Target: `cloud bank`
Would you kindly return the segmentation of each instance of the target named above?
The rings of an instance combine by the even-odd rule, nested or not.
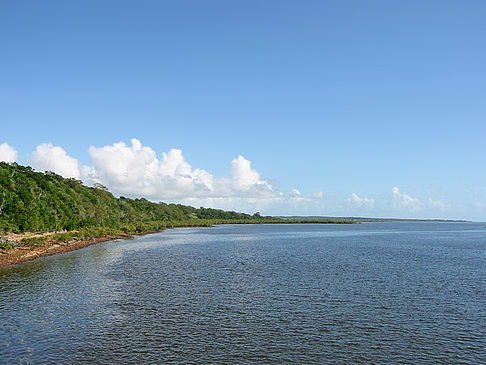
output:
[[[134,198],[144,197],[151,200],[250,212],[260,211],[264,214],[317,215],[349,216],[351,215],[415,217],[419,214],[431,217],[455,213],[449,204],[429,198],[421,200],[401,191],[397,186],[393,187],[391,197],[389,194],[375,196],[376,200],[353,193],[347,198],[325,193],[321,191],[306,195],[295,189],[288,191],[281,191],[272,182],[261,177],[261,175],[244,156],[238,155],[229,163],[227,176],[216,178],[206,170],[192,167],[178,148],[159,154],[149,146],[145,146],[137,139],[132,139],[129,144],[121,142],[101,147],[90,146],[88,151],[91,162],[87,167],[71,156],[61,147],[48,143],[40,143],[30,156],[29,163],[36,171],[52,171],[67,178],[79,179],[89,186],[99,182],[116,195]],[[0,147],[0,161],[17,162],[17,150],[4,142]],[[474,206],[474,210],[483,212],[484,207]]]
[[[29,162],[33,168],[39,171],[51,171],[65,177],[79,179],[89,186],[99,183],[105,186],[116,195],[135,198],[143,197],[156,201],[176,202],[196,206],[206,206],[224,209],[233,209],[251,212],[279,207],[279,211],[292,213],[296,211],[304,211],[319,208],[323,201],[323,192],[317,192],[307,196],[294,189],[289,192],[278,191],[270,181],[263,179],[258,171],[252,167],[251,162],[240,154],[230,162],[227,177],[216,178],[206,170],[192,167],[179,149],[172,149],[159,155],[150,146],[143,146],[138,139],[132,139],[129,144],[121,142],[101,147],[90,146],[88,150],[91,162],[89,166],[82,166],[78,160],[68,155],[62,147],[47,143],[41,143],[31,155]]]
[[[78,160],[68,155],[62,147],[47,143],[40,144],[30,156],[29,163],[37,171],[51,171],[67,178],[80,179],[89,186],[99,182],[109,188],[113,193],[130,197],[145,197],[152,200],[189,201],[193,204],[200,202],[213,202],[211,205],[226,206],[228,202],[235,204],[244,201],[250,204],[289,199],[300,201],[307,199],[296,190],[286,193],[276,190],[269,181],[262,179],[258,171],[253,168],[249,160],[240,155],[231,161],[227,177],[217,178],[205,170],[192,167],[185,159],[180,149],[173,149],[159,156],[151,147],[145,146],[137,139],[132,139],[128,145],[122,142],[102,147],[91,146],[88,150],[91,161],[91,166],[82,166]],[[322,193],[316,193],[316,197],[322,197]]]
[[[92,166],[83,168],[81,172],[83,180],[89,182],[101,182],[111,190],[118,194],[130,196],[140,196],[140,194],[155,200],[166,199],[197,198],[261,198],[278,196],[278,194],[269,182],[262,179],[257,171],[251,167],[251,162],[240,155],[231,161],[228,177],[216,179],[208,172],[202,169],[194,169],[185,159],[181,150],[171,149],[168,153],[164,152],[160,158],[152,148],[142,145],[140,141],[132,138],[130,146],[122,142],[98,148],[91,145],[88,151],[91,158]]]

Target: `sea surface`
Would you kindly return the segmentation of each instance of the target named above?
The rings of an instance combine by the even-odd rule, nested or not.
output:
[[[128,240],[107,242],[76,251],[6,268],[0,268],[0,364],[161,364],[165,363],[188,364],[338,364],[361,363],[388,364],[486,364],[486,230],[481,223],[364,223],[352,225],[225,225],[212,228],[176,229]]]

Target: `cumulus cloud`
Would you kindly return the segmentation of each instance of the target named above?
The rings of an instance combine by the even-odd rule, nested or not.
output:
[[[241,192],[251,191],[260,193],[271,192],[274,190],[268,181],[262,180],[258,172],[251,168],[251,162],[243,157],[244,156],[239,155],[238,157],[232,160],[231,164],[230,173],[231,187],[235,190]]]
[[[247,198],[276,196],[276,192],[269,182],[261,178],[259,173],[251,167],[251,162],[240,155],[231,161],[229,177],[216,179],[208,172],[202,169],[194,169],[185,159],[181,150],[175,149],[162,153],[161,159],[151,147],[143,146],[139,140],[132,138],[130,146],[121,141],[110,146],[98,147],[91,146],[88,151],[91,157],[92,165],[91,169],[86,169],[85,180],[92,182],[101,182],[117,194],[131,196],[138,196],[142,195],[152,199],[223,198],[234,197]]]
[[[33,168],[39,171],[51,171],[67,178],[74,178],[79,179],[81,175],[79,162],[74,158],[68,156],[65,150],[59,146],[55,146],[51,143],[43,143],[38,145],[36,149],[32,154],[30,158],[30,163]]]
[[[352,193],[351,197],[347,199],[347,202],[352,205],[359,208],[373,208],[374,206],[374,199],[369,198],[365,197],[361,198],[356,193]]]
[[[18,153],[16,149],[12,147],[7,143],[4,143],[0,144],[0,161],[11,163],[9,162],[16,162],[18,157]]]
[[[127,145],[123,142],[119,142],[112,145],[99,148],[92,146],[88,150],[93,165],[90,174],[90,180],[98,180],[117,193],[129,195],[142,195],[155,199],[169,199],[197,195],[210,195],[213,191],[214,180],[211,174],[203,170],[197,169],[193,170],[191,166],[184,158],[181,150],[172,149],[167,153],[163,153],[160,159],[152,148],[143,146],[139,140],[131,139],[131,145]]]
[[[145,146],[137,139],[132,139],[130,145],[120,142],[102,147],[91,146],[88,151],[91,158],[92,166],[81,166],[78,160],[68,155],[64,149],[51,143],[43,143],[37,146],[36,150],[31,154],[30,163],[33,168],[39,171],[52,171],[65,177],[80,179],[89,184],[100,183],[106,186],[116,194],[139,197],[143,196],[153,200],[168,199],[211,198],[278,198],[282,193],[277,192],[269,182],[261,178],[260,174],[251,166],[251,162],[240,155],[231,161],[228,177],[216,179],[208,172],[202,169],[194,169],[185,159],[180,149],[172,149],[168,152],[163,152],[160,159],[151,147]],[[6,144],[1,146],[8,152],[10,147]],[[12,154],[5,153],[5,158],[12,159]]]
[[[368,212],[390,213],[382,208],[390,209],[390,199],[373,199],[359,196],[355,192],[347,199],[326,194],[321,191],[310,194],[305,194],[298,190],[280,191],[272,181],[262,178],[260,174],[244,156],[239,155],[230,162],[227,177],[217,178],[205,170],[193,167],[185,159],[181,150],[172,149],[159,155],[151,147],[145,146],[137,139],[132,139],[129,144],[121,142],[101,147],[91,146],[88,151],[91,158],[91,166],[82,166],[78,160],[68,155],[64,149],[51,143],[41,143],[31,155],[29,162],[34,169],[41,171],[51,171],[68,178],[80,179],[86,184],[91,185],[98,183],[105,185],[116,195],[124,195],[130,197],[143,197],[156,201],[163,201],[251,212],[266,211],[270,214],[301,214],[306,215],[326,214],[343,215],[350,214],[351,208]],[[451,205],[439,200],[430,199],[422,201],[401,191],[397,186],[392,189],[392,207],[403,212],[420,212],[431,215],[439,212],[452,212]],[[4,142],[0,147],[0,161],[13,162],[17,161],[17,150]],[[486,210],[486,203],[482,202],[467,208],[484,214]]]
[[[396,209],[403,210],[420,211],[422,208],[422,203],[420,200],[400,191],[398,187],[394,187],[392,192],[393,194],[393,207]]]
[[[298,211],[309,209],[319,209],[324,200],[322,191],[306,196],[296,189],[286,192],[278,191],[269,180],[263,179],[258,171],[252,167],[251,162],[240,154],[230,162],[228,175],[218,179],[205,170],[192,167],[185,159],[180,149],[172,149],[159,155],[151,147],[145,146],[137,139],[132,139],[129,144],[121,142],[101,147],[91,146],[88,150],[91,161],[91,166],[83,166],[74,158],[68,155],[64,149],[51,143],[41,143],[31,155],[30,163],[34,169],[41,171],[52,171],[65,177],[80,179],[89,186],[99,183],[105,186],[116,195],[131,197],[143,197],[157,201],[175,202],[197,206],[208,206],[226,209],[244,210],[249,212],[278,206],[280,211],[287,209]]]

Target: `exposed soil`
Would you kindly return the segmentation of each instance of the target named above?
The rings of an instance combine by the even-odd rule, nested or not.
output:
[[[65,243],[51,243],[41,247],[30,247],[26,246],[22,247],[16,247],[10,250],[4,250],[0,249],[0,266],[7,266],[24,262],[36,259],[40,257],[44,257],[75,250],[98,243],[119,238],[128,238],[128,235],[108,235],[104,236],[80,240],[75,240]],[[20,239],[26,235],[17,235],[20,237],[15,237],[16,239]],[[15,238],[11,236],[8,238]]]

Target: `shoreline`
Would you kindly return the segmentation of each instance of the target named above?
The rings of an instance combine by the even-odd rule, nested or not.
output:
[[[199,225],[192,224],[168,226],[158,229],[151,229],[133,234],[125,233],[107,234],[103,234],[99,236],[86,238],[76,238],[67,242],[63,241],[48,241],[42,246],[17,246],[11,249],[4,249],[0,248],[0,268],[20,264],[42,258],[55,255],[69,252],[84,248],[95,244],[118,239],[132,239],[138,236],[163,232],[168,229],[183,228],[205,228],[212,227],[223,224],[243,224],[241,225],[253,224],[349,224],[362,223],[358,221],[319,221],[304,220],[300,221],[288,221],[236,222],[225,222],[219,221],[209,225],[206,223]],[[22,234],[16,235],[13,241],[20,242],[22,238],[29,238],[43,236],[50,236],[61,232],[47,232],[40,234],[34,234],[28,235]],[[67,233],[74,231],[62,232]]]
[[[54,242],[43,247],[16,247],[10,250],[4,250],[0,251],[0,267],[5,267],[32,261],[40,258],[73,251],[99,243],[122,238],[127,239],[134,236],[129,235],[107,235],[103,236],[79,240],[75,240],[66,243]]]
[[[42,258],[55,255],[69,252],[84,248],[95,244],[118,239],[132,239],[138,236],[163,232],[167,229],[184,228],[205,228],[223,224],[240,224],[244,225],[251,224],[345,224],[351,224],[362,223],[358,221],[326,221],[310,220],[292,221],[287,221],[237,222],[231,221],[225,222],[221,221],[217,221],[210,224],[204,223],[199,225],[195,224],[187,224],[168,226],[157,229],[151,229],[133,234],[125,233],[107,234],[103,234],[99,236],[86,238],[76,238],[67,242],[63,241],[48,241],[42,246],[17,246],[11,249],[4,249],[0,248],[0,268],[20,264]],[[14,241],[20,243],[22,238],[29,238],[43,236],[50,236],[60,232],[47,232],[40,234],[33,234],[27,235],[23,234],[15,235]],[[74,231],[62,232],[67,233]]]
[[[137,236],[143,236],[149,234],[158,233],[167,229],[182,228],[194,228],[213,227],[219,224],[343,224],[344,222],[302,221],[239,222],[223,222],[219,221],[209,225],[205,222],[200,225],[191,225],[193,224],[183,225],[169,226],[159,229],[152,229],[134,234],[123,233],[113,234],[108,234],[82,239],[74,239],[68,242],[56,241],[48,242],[42,246],[18,246],[11,249],[0,249],[0,267],[6,267],[31,261],[41,258],[73,251],[103,242],[119,239],[131,239]],[[38,237],[39,235],[31,234],[33,235],[16,235],[14,241],[21,242],[21,238],[27,238]],[[53,235],[59,232],[47,232],[40,235],[45,236]],[[352,222],[345,222],[345,224],[352,224]]]

